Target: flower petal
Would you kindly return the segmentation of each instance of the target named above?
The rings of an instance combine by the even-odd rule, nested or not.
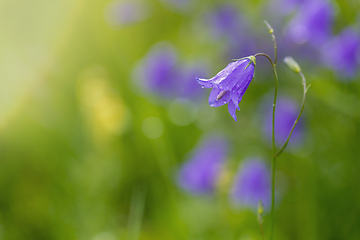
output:
[[[234,104],[239,104],[240,100],[241,102],[242,96],[240,94],[240,87],[241,86],[237,85],[232,89],[231,89],[230,93],[230,97],[231,99]]]
[[[229,64],[222,70],[212,78],[210,79],[203,79],[197,78],[198,83],[203,87],[209,88],[217,86],[219,88],[225,90],[229,90],[236,84],[236,80],[238,80],[238,74],[237,74],[233,75],[234,71],[235,72],[239,72],[239,73],[243,72],[249,61],[248,59],[244,59],[232,62]],[[233,77],[229,78],[231,74]]]
[[[236,114],[236,109],[240,110],[239,106],[234,104],[232,101],[229,101],[228,105],[228,109],[230,114],[234,119],[236,121],[237,121]]]
[[[227,67],[217,74],[212,80],[212,84],[217,87],[223,90],[231,90],[237,83],[242,81],[251,71],[254,71],[253,64],[248,65],[249,61],[249,59],[245,59],[243,60],[239,60],[235,62],[230,63]]]
[[[253,77],[253,72],[252,74],[248,75],[246,79],[243,81],[242,81],[234,86],[232,90],[231,88],[230,94],[231,100],[235,103],[233,104],[238,105],[242,99],[242,97],[247,89]],[[251,66],[252,65],[248,66],[251,67]]]
[[[212,88],[213,86],[210,81],[212,79],[206,79],[196,78],[196,79],[199,85],[200,83],[201,87],[206,88]]]
[[[235,71],[221,84],[223,89],[226,90],[230,90],[236,86],[238,83],[241,87],[242,86],[248,82],[250,77],[250,82],[252,78],[254,73],[254,64],[251,63],[249,66],[247,64],[239,67],[236,71]]]
[[[213,88],[211,92],[210,91],[209,100],[209,105],[212,107],[217,107],[222,106],[229,102],[230,100],[230,94],[228,91],[221,99],[217,100],[216,100],[218,95],[219,95],[222,90],[221,89]]]
[[[249,85],[253,77],[253,75],[249,75],[246,81],[244,81],[244,83],[241,87],[240,92],[241,90],[240,95],[243,96]]]

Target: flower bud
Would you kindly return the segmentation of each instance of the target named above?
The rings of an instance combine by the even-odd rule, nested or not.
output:
[[[261,225],[263,223],[263,219],[262,215],[263,217],[264,208],[261,200],[259,200],[257,210],[257,215],[258,221]]]
[[[287,57],[285,57],[284,60],[285,63],[293,72],[298,73],[302,70],[301,69],[297,62],[291,57],[289,56]]]
[[[264,23],[266,27],[267,28],[269,33],[272,34],[274,33],[274,31],[270,24],[265,20]]]

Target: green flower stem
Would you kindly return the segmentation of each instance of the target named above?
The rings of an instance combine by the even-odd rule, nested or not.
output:
[[[272,173],[271,186],[271,213],[270,230],[269,239],[272,240],[273,238],[273,232],[275,220],[275,213],[274,209],[275,203],[275,177],[276,161],[276,157],[273,157],[272,160],[271,175]]]
[[[299,74],[302,80],[303,90],[303,96],[301,108],[297,118],[294,123],[288,136],[286,141],[280,149],[276,153],[275,136],[275,117],[278,89],[278,77],[276,69],[277,57],[277,45],[276,40],[273,29],[267,21],[263,21],[268,30],[269,34],[271,34],[274,45],[274,50],[275,56],[274,61],[266,54],[262,53],[258,53],[254,55],[254,57],[263,56],[267,58],[272,66],[275,80],[275,89],[273,106],[272,123],[272,154],[271,177],[271,214],[270,227],[269,240],[273,240],[273,235],[275,220],[275,213],[274,209],[275,203],[275,179],[276,159],[283,151],[286,147],[289,141],[294,129],[298,122],[302,114],[304,107],[306,95],[307,91],[310,86],[306,86],[306,80],[301,70],[296,61],[289,57],[284,60],[287,65],[294,71]]]
[[[275,220],[275,213],[274,209],[275,203],[275,179],[276,159],[277,155],[275,154],[276,152],[275,137],[275,117],[278,89],[278,77],[276,69],[277,59],[277,46],[276,39],[274,33],[274,31],[270,24],[265,20],[264,23],[268,30],[268,33],[271,35],[274,46],[274,63],[268,55],[261,53],[255,55],[255,57],[258,55],[267,57],[270,62],[272,66],[275,80],[275,88],[273,105],[272,124],[272,156],[271,173],[272,177],[271,178],[271,214],[270,227],[269,240],[273,240],[273,232]]]
[[[306,80],[302,72],[300,70],[298,73],[300,76],[302,81],[303,89],[303,97],[300,111],[290,131],[285,143],[283,145],[273,157],[274,158],[278,157],[283,151],[286,147],[289,141],[294,129],[298,122],[302,114],[304,107],[305,102],[306,94],[310,85],[307,86],[306,84]]]
[[[264,234],[263,224],[261,223],[259,223],[261,235],[262,235],[263,240],[266,240],[265,233]]]
[[[278,86],[278,77],[276,69],[276,66],[270,57],[266,54],[262,53],[254,54],[255,58],[257,56],[263,56],[267,58],[272,66],[275,80],[275,89],[273,106],[272,123],[272,159],[271,172],[272,176],[271,183],[271,212],[270,231],[270,235],[269,240],[272,240],[274,224],[275,220],[274,205],[275,207],[275,179],[276,159],[277,154],[276,156],[275,133],[275,113],[277,100]]]
[[[274,226],[275,220],[274,204],[275,202],[275,179],[276,159],[276,155],[273,154],[277,151],[276,150],[275,141],[275,114],[277,98],[278,86],[278,78],[275,65],[273,65],[273,69],[275,80],[275,89],[273,106],[272,123],[272,148],[273,156],[272,161],[271,172],[272,176],[271,185],[271,212],[270,231],[270,235],[269,239],[272,240]]]

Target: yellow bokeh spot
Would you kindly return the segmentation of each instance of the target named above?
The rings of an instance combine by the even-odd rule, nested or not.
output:
[[[121,99],[119,93],[115,91],[115,89],[111,88],[106,76],[106,71],[100,67],[95,67],[87,70],[80,76],[79,95],[82,109],[90,128],[92,129],[95,138],[106,138],[112,135],[121,134],[124,130],[129,117],[128,111]]]

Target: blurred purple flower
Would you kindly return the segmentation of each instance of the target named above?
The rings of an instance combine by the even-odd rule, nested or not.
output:
[[[148,92],[154,93],[159,95],[162,97],[173,97],[176,92],[177,60],[177,54],[173,46],[168,43],[162,42],[153,46],[142,60],[135,70],[135,76],[140,85]]]
[[[227,49],[225,50],[226,54],[225,56],[226,56],[231,59],[236,59],[238,55],[239,56],[248,56],[252,54],[258,49],[260,45],[258,41],[253,37],[249,31],[243,31],[241,36],[236,36],[235,34],[231,35],[229,35]],[[239,41],[241,41],[241,44],[239,44]],[[244,37],[243,36],[246,35],[246,38]]]
[[[332,4],[326,0],[315,0],[311,1],[307,1],[302,5],[297,13],[288,25],[286,33],[288,38],[295,43],[300,44],[309,42],[312,46],[317,47],[324,43],[331,36],[332,32],[332,24],[334,16],[334,10]]]
[[[255,57],[251,57],[243,59],[232,62],[215,76],[210,79],[203,79],[197,78],[198,83],[203,87],[208,88],[213,88],[209,96],[209,105],[213,107],[218,107],[224,105],[228,103],[228,109],[231,116],[237,121],[236,116],[236,109],[240,110],[239,104],[252,79],[254,75],[255,61]]]
[[[220,38],[225,40],[225,44],[222,45],[226,48],[225,51],[227,57],[233,58],[240,55],[245,56],[253,53],[255,40],[251,38],[251,33],[249,27],[248,27],[246,18],[242,17],[242,13],[238,10],[236,5],[228,3],[217,6],[212,10],[207,13],[205,26],[209,27],[210,33],[210,39],[216,39],[216,40]],[[239,44],[240,41],[243,44]]]
[[[235,179],[232,189],[231,194],[231,198],[235,204],[241,207],[246,207],[251,208],[256,210],[259,202],[261,200],[263,204],[265,209],[269,209],[271,202],[271,177],[270,170],[267,164],[260,159],[252,158],[244,161],[241,165]]]
[[[136,67],[134,73],[134,77],[137,84],[147,92],[150,93],[156,94],[164,98],[174,99],[177,98],[184,98],[194,100],[199,99],[203,94],[199,85],[194,80],[198,74],[206,75],[208,72],[208,68],[206,62],[199,61],[183,64],[179,63],[177,60],[177,53],[174,47],[170,44],[166,42],[161,42],[154,45]]]
[[[360,37],[359,32],[352,28],[348,28],[343,30],[339,35],[335,37],[326,44],[322,49],[322,54],[323,60],[325,64],[331,67],[343,76],[351,78],[354,77],[360,66],[360,59],[359,61],[360,53]]]
[[[206,140],[192,152],[190,158],[181,168],[178,175],[178,184],[184,189],[194,194],[210,194],[214,192],[219,175],[222,169],[225,162],[228,149],[228,144],[226,140],[222,138],[218,137],[211,137]]]
[[[241,24],[242,22],[240,19],[240,13],[237,11],[235,6],[228,4],[224,5],[219,6],[212,11],[208,13],[207,22],[211,28],[212,34],[215,37],[227,36],[230,34],[237,34],[241,28]]]
[[[105,10],[105,17],[107,21],[110,25],[121,26],[127,25],[138,22],[142,20],[146,19],[149,13],[148,6],[142,3],[134,1],[124,1],[126,2],[118,1],[113,1],[109,2]]]
[[[276,145],[279,145],[285,143],[289,133],[297,117],[299,112],[299,108],[295,102],[292,99],[284,97],[278,97],[276,106],[275,121],[275,137]],[[263,125],[263,129],[268,139],[271,139],[272,135],[272,101],[267,100],[263,107],[265,115]],[[303,137],[302,133],[303,129],[302,121],[300,120],[294,130],[290,141],[289,145],[299,144]]]

